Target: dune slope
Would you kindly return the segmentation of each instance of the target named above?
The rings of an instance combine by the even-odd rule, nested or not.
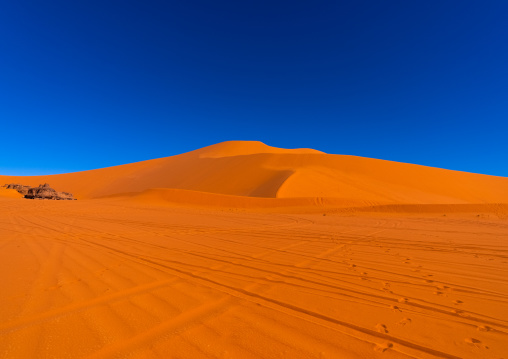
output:
[[[55,189],[72,192],[79,199],[94,198],[122,194],[132,194],[155,188],[179,189],[238,196],[276,198],[323,197],[347,199],[357,203],[361,202],[381,204],[400,203],[477,203],[508,202],[508,178],[468,173],[388,161],[351,156],[326,154],[312,149],[283,149],[271,147],[259,142],[229,141],[179,155],[118,166],[74,173],[45,176],[0,176],[0,183],[18,182],[29,185],[37,185],[48,181]]]

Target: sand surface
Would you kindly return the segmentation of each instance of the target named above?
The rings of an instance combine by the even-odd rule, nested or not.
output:
[[[259,143],[224,143],[178,156],[74,174],[39,177],[0,177],[0,181],[37,185],[47,181],[58,190],[76,191],[79,201],[26,200],[11,190],[0,189],[0,358],[508,358],[508,179],[356,157],[328,155],[307,149],[292,150],[274,149]]]

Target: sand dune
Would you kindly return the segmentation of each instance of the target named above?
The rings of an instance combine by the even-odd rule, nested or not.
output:
[[[371,201],[364,201],[345,198],[319,197],[273,198],[237,196],[195,191],[176,189],[157,188],[144,191],[140,193],[114,196],[109,197],[141,204],[157,205],[176,205],[227,208],[241,208],[254,210],[257,209],[283,208],[287,210],[292,207],[295,208],[301,208],[305,213],[311,210],[320,211],[324,208],[332,208],[336,209],[343,208],[361,208],[374,206],[378,203]]]
[[[508,179],[351,156],[331,155],[308,149],[285,150],[270,147],[258,142],[227,142],[176,156],[96,170],[50,176],[18,177],[0,176],[0,182],[34,185],[48,181],[57,190],[74,192],[79,201],[27,200],[13,190],[0,189],[0,358],[278,358],[503,358],[508,354]]]
[[[137,193],[154,188],[171,188],[239,196],[275,198],[316,197],[330,197],[383,204],[394,203],[475,203],[508,202],[508,178],[489,176],[352,156],[332,155],[309,149],[286,150],[270,147],[259,142],[246,142],[235,141],[222,143],[180,155],[107,168],[81,172],[48,176],[32,176],[22,177],[0,176],[0,183],[21,182],[28,185],[36,185],[48,181],[56,190],[72,192],[79,199],[94,198],[124,193]]]
[[[22,198],[23,196],[15,190],[13,189],[0,188],[0,199],[1,197],[6,198]]]

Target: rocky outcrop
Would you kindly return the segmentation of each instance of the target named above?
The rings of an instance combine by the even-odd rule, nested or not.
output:
[[[72,194],[67,192],[58,192],[52,188],[46,183],[37,187],[26,186],[19,184],[7,184],[3,186],[9,189],[14,189],[23,194],[25,198],[32,199],[40,199],[63,200],[75,200]]]
[[[56,199],[57,197],[57,192],[46,183],[47,184],[41,185],[37,186],[39,187],[30,188],[24,198],[28,198],[32,199],[36,198],[47,199]]]

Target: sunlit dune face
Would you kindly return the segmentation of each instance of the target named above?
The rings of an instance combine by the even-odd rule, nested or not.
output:
[[[24,177],[0,176],[0,183],[21,183],[34,186],[47,182],[57,190],[71,192],[79,199],[86,199],[110,196],[136,196],[144,191],[156,188],[186,190],[233,196],[264,198],[333,198],[362,204],[427,203],[447,203],[451,204],[470,203],[499,203],[508,202],[508,178],[489,176],[359,157],[327,154],[311,149],[281,149],[268,146],[260,142],[229,141],[180,155],[96,170],[49,176],[34,176]]]

